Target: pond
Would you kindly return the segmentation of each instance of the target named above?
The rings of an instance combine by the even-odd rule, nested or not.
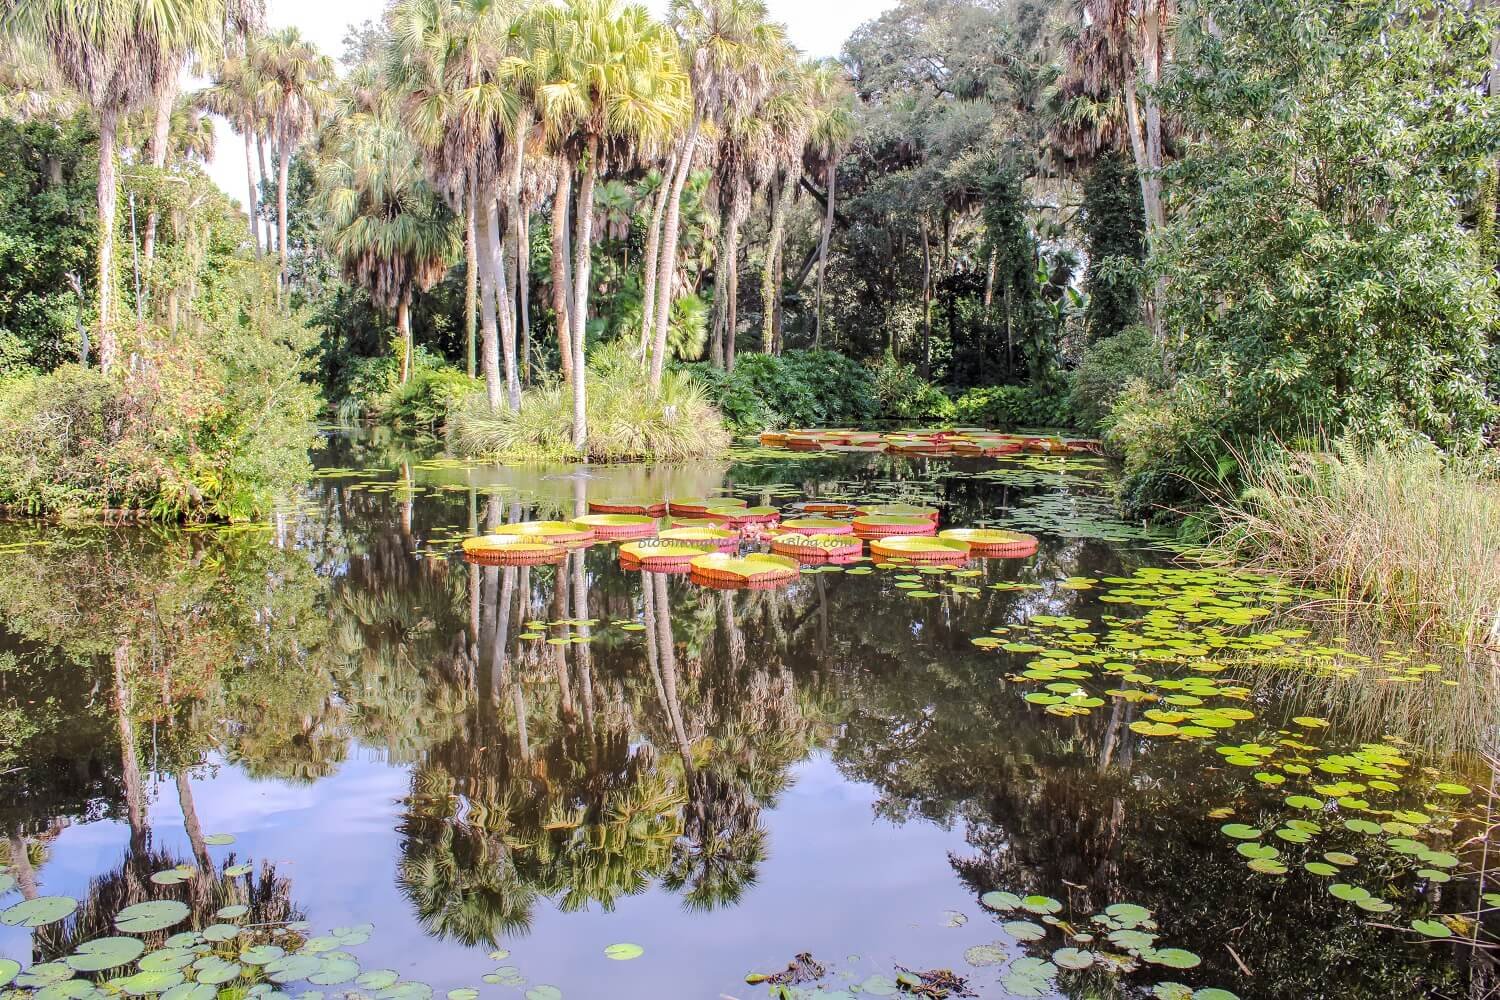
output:
[[[792,452],[750,446],[697,468],[493,468],[450,461],[417,444],[332,433],[300,498],[265,524],[188,530],[0,525],[0,990],[77,1000],[119,993],[205,1000],[234,985],[234,996],[493,999],[848,997],[1483,998],[1496,988],[1497,885],[1489,881],[1492,777],[1479,752],[1494,739],[1493,667],[1379,637],[1344,635],[1314,615],[1319,595],[1195,562],[1163,535],[1109,517],[1110,467],[1090,456],[970,458]],[[462,539],[525,519],[571,518],[605,497],[719,497],[785,508],[810,499],[935,505],[945,527],[1005,526],[1037,535],[1037,553],[943,567],[891,561],[808,567],[782,586],[737,591],[623,567],[616,543],[599,542],[541,566],[469,565]]]

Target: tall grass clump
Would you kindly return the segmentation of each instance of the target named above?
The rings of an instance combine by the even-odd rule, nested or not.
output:
[[[566,385],[556,382],[525,391],[519,412],[489,409],[483,392],[473,393],[449,418],[449,440],[456,454],[516,461],[648,461],[675,462],[723,454],[732,438],[702,384],[685,371],[667,371],[658,395],[649,392],[639,362],[623,347],[609,346],[594,353],[587,372],[587,400],[588,438],[582,451],[572,445],[572,395]]]
[[[1217,504],[1224,526],[1220,546],[1269,570],[1328,590],[1349,609],[1379,612],[1384,620],[1420,635],[1477,646],[1500,644],[1500,483],[1446,461],[1439,452],[1427,446],[1364,446],[1342,443],[1321,451],[1293,450],[1266,453],[1242,463],[1246,486],[1238,501]]]

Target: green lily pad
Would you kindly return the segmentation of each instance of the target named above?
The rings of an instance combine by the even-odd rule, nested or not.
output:
[[[1054,952],[1051,957],[1052,962],[1059,967],[1077,971],[1091,967],[1095,961],[1094,953],[1074,948],[1063,948]]]
[[[286,954],[283,948],[272,945],[259,945],[242,950],[240,954],[240,961],[248,965],[257,966],[264,966],[282,957]]]
[[[638,958],[645,953],[641,946],[630,943],[617,943],[605,948],[604,953],[607,958],[618,961],[626,961]]]
[[[204,839],[204,844],[211,846],[226,846],[234,844],[236,839],[233,835],[222,833],[207,835]]]
[[[1263,834],[1263,830],[1244,824],[1236,823],[1222,825],[1220,829],[1224,835],[1234,839],[1245,840],[1252,840],[1259,839]]]
[[[1328,892],[1336,898],[1350,902],[1356,902],[1363,899],[1371,898],[1369,891],[1364,888],[1345,883],[1332,883],[1328,888]]]
[[[79,946],[75,954],[63,959],[68,966],[78,972],[99,972],[120,967],[135,961],[144,952],[145,944],[136,938],[116,937],[107,937],[86,942]]]
[[[16,986],[32,988],[41,988],[72,979],[75,971],[62,962],[52,962],[32,966],[15,978]]]
[[[10,983],[20,971],[21,967],[19,963],[12,959],[0,958],[0,988]]]
[[[19,902],[0,912],[0,924],[30,928],[45,926],[65,919],[77,909],[77,900],[66,896],[41,896]]]
[[[378,991],[386,989],[398,982],[400,978],[399,973],[393,970],[373,970],[356,977],[355,984],[369,990]]]
[[[539,984],[526,991],[525,996],[526,1000],[562,1000],[563,994],[558,987],[547,984]]]
[[[247,914],[250,911],[248,906],[236,904],[224,907],[217,911],[216,917],[221,920],[230,920],[237,919]]]
[[[162,971],[160,972],[139,972],[134,975],[113,981],[113,984],[127,994],[133,996],[145,996],[163,993],[181,984],[185,977],[178,971]]]
[[[167,947],[151,953],[140,959],[138,966],[139,971],[167,971],[181,968],[193,962],[198,954],[189,947]]]
[[[323,971],[323,960],[315,955],[308,955],[300,953],[295,955],[286,955],[266,965],[266,978],[277,984],[284,982],[296,982]],[[396,982],[396,973],[392,973],[392,982]]]
[[[90,981],[73,979],[47,986],[35,992],[32,996],[32,1000],[91,1000],[96,997],[101,998],[107,996]]]
[[[191,911],[185,903],[173,900],[153,900],[128,906],[116,915],[115,922],[117,929],[129,933],[148,933],[161,930],[181,922],[189,916]]]
[[[869,977],[861,984],[861,993],[873,996],[892,996],[900,989],[894,981],[884,976],[876,974]],[[529,1000],[539,1000],[539,998],[529,998]]]
[[[205,940],[216,943],[226,942],[238,937],[242,929],[238,925],[223,923],[216,923],[205,928],[202,933]]]
[[[215,1000],[219,991],[211,985],[200,983],[182,983],[170,989],[161,996],[161,1000]]]
[[[208,955],[194,963],[195,977],[198,982],[213,985],[221,985],[237,979],[244,971],[240,965],[216,955]]]
[[[352,980],[361,972],[356,961],[334,957],[330,954],[324,956],[319,971],[305,978],[313,985],[326,986],[338,985]]]
[[[996,911],[1008,912],[1020,908],[1022,902],[1021,897],[1013,893],[1002,891],[991,891],[983,894],[980,898],[981,904]]]
[[[1035,914],[1054,914],[1060,911],[1063,903],[1051,897],[1039,895],[1031,895],[1021,899],[1021,908]]]
[[[1453,937],[1451,929],[1441,922],[1430,920],[1415,919],[1411,923],[1412,928],[1426,937],[1437,939]]]
[[[1200,957],[1193,952],[1177,948],[1166,948],[1145,953],[1141,956],[1148,962],[1176,969],[1188,969],[1196,967],[1201,963]]]
[[[1002,929],[1012,937],[1020,941],[1032,941],[1041,940],[1046,934],[1046,929],[1040,925],[1029,921],[1011,921],[1003,924]]]

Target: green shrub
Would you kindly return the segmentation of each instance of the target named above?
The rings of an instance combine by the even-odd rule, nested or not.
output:
[[[590,358],[587,376],[588,439],[582,453],[572,445],[572,389],[560,382],[525,391],[520,411],[490,410],[483,391],[474,392],[453,412],[449,424],[449,440],[454,451],[462,455],[495,457],[512,460],[677,461],[720,455],[732,440],[704,385],[687,372],[675,369],[665,372],[660,394],[653,395],[646,389],[644,372],[623,343],[614,344],[598,351]]]
[[[1260,449],[1246,464],[1246,489],[1238,500],[1217,505],[1225,528],[1218,542],[1238,558],[1247,559],[1276,572],[1332,591],[1351,610],[1376,609],[1382,622],[1393,621],[1419,634],[1433,634],[1473,645],[1500,642],[1500,484],[1455,466],[1428,444],[1361,447],[1347,441],[1329,450]]]
[[[284,371],[276,371],[274,363],[226,364],[219,370],[174,365],[163,357],[124,381],[70,364],[44,375],[24,375],[0,383],[0,506],[31,515],[137,511],[158,519],[242,519],[264,514],[309,467],[307,457],[318,400],[314,389],[299,379],[300,366],[283,356]]]
[[[1087,434],[1099,434],[1106,426],[1110,413],[1126,386],[1136,379],[1142,379],[1151,389],[1164,390],[1170,383],[1147,327],[1135,325],[1088,345],[1073,375],[1068,407],[1071,424]]]
[[[1012,385],[971,388],[964,393],[953,403],[953,420],[960,425],[975,425],[1005,429],[1022,428],[1057,428],[1069,425],[1068,389],[1066,382],[1060,381],[1050,386]]]
[[[684,366],[702,385],[736,433],[748,434],[771,428],[862,424],[881,415],[871,369],[835,351],[792,351],[778,356],[750,353],[738,356],[734,371],[727,374],[705,363]]]
[[[345,396],[336,407],[341,421],[349,423],[370,419],[401,428],[435,430],[445,423],[450,410],[475,391],[479,383],[424,348],[419,346],[413,353],[413,371],[407,385],[400,384],[400,360],[392,355],[359,358],[349,365]]]
[[[396,427],[435,430],[445,425],[451,412],[483,386],[482,381],[470,378],[462,371],[449,365],[417,369],[404,387],[399,385],[385,396],[380,416],[386,422]]]
[[[874,392],[880,416],[886,419],[946,422],[954,418],[954,402],[939,389],[921,377],[914,365],[901,363],[887,356],[870,364],[874,385]]]
[[[1104,441],[1107,448],[1123,458],[1123,476],[1118,490],[1122,515],[1134,518],[1166,519],[1202,505],[1213,496],[1232,493],[1236,461],[1221,406],[1204,384],[1195,380],[1183,380],[1165,392],[1143,379],[1131,379],[1105,422]]]

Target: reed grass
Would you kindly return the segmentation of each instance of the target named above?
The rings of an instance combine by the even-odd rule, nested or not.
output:
[[[1359,614],[1375,612],[1385,621],[1421,637],[1461,642],[1470,647],[1500,645],[1500,484],[1485,475],[1452,464],[1433,449],[1420,446],[1358,446],[1342,442],[1323,451],[1270,451],[1243,463],[1246,488],[1237,500],[1216,504],[1223,527],[1217,546],[1260,567],[1331,592],[1344,607]]]

